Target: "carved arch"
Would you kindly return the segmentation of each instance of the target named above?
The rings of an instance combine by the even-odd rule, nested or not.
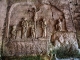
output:
[[[9,31],[9,27],[11,23],[12,17],[11,19],[12,13],[16,7],[17,8],[19,6],[26,6],[24,5],[29,6],[35,9],[37,8],[35,6],[25,2],[20,2],[22,3],[16,3],[12,5],[8,13],[8,17],[7,26],[6,37],[8,38]],[[15,23],[12,22],[12,24],[15,24]],[[16,10],[15,9],[15,11],[16,11]],[[17,17],[16,16],[16,18],[17,18]],[[16,25],[17,25],[18,24],[16,24]]]

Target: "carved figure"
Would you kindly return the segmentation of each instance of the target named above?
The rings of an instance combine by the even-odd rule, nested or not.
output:
[[[44,30],[44,34],[43,37],[46,37],[47,27],[46,21],[43,22],[44,28],[43,26]]]
[[[22,18],[22,38],[26,37],[27,36],[27,32],[28,24],[27,20],[24,18]]]
[[[65,22],[63,23],[64,20],[60,20],[59,18],[58,22],[59,21],[58,25],[59,27],[59,31],[67,31],[65,24]]]
[[[35,38],[35,29],[33,24],[32,27],[32,37]]]
[[[15,39],[16,37],[16,26],[14,25],[12,29],[12,38]]]
[[[33,30],[32,26],[34,23],[34,18],[35,8],[30,6],[31,7],[28,7],[27,11],[26,9],[26,13],[25,17],[22,22],[23,32],[22,31],[23,36],[28,37],[26,38],[31,38],[32,36],[32,28]]]

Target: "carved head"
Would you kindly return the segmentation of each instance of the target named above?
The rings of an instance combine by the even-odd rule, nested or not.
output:
[[[16,25],[14,25],[13,28],[14,31],[16,29]]]

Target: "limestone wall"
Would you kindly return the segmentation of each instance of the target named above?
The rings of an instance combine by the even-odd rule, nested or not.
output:
[[[4,26],[6,16],[7,8],[7,4],[6,0],[0,0],[0,55],[1,57],[1,53],[2,47],[1,49],[2,45],[3,32],[5,25]]]
[[[17,56],[28,55],[45,54],[53,47],[52,43],[50,42],[51,40],[51,36],[58,34],[56,33],[58,32],[63,35],[63,39],[65,35],[67,38],[63,40],[68,40],[68,43],[71,37],[71,41],[75,42],[74,46],[77,46],[76,48],[78,48],[77,41],[76,34],[76,33],[74,32],[79,31],[79,0],[7,0],[7,3],[6,0],[2,0],[0,3],[1,8],[0,12],[3,13],[0,16],[1,20],[0,24],[2,25],[0,25],[1,31],[1,36],[2,38],[2,31],[3,27],[5,29],[3,33],[4,34],[3,38],[3,55],[6,56],[6,55],[11,56]],[[58,36],[59,39],[57,40],[61,40],[60,38],[62,37]],[[79,39],[79,36],[80,34],[77,35]],[[60,45],[61,45],[61,43],[58,41]],[[71,36],[69,34],[70,32]],[[63,45],[64,42],[62,42]],[[72,44],[72,42],[69,43]],[[58,45],[56,44],[55,44],[56,46]],[[69,36],[69,38],[68,37],[66,36]],[[55,40],[57,41],[56,38]],[[73,37],[74,36],[76,37]],[[2,39],[0,40],[1,41]]]

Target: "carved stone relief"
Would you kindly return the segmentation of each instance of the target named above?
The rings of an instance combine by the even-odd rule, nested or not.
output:
[[[45,4],[43,4],[40,8],[40,10],[36,12],[35,17],[36,22],[39,21],[44,21],[42,22],[46,24],[43,25],[46,25],[46,29],[50,31],[46,31],[52,34],[53,33],[56,31],[67,31],[66,24],[65,20],[64,15],[61,11],[54,6],[49,5]],[[48,33],[45,35],[50,35]],[[38,34],[37,31],[36,34]],[[39,28],[38,24],[37,25]],[[37,30],[37,27],[36,28]],[[40,28],[40,30],[41,30],[41,29]],[[42,33],[41,32],[41,34],[42,34]],[[45,33],[44,32],[44,34],[45,34]]]
[[[26,38],[27,36],[27,38],[31,36],[31,37],[34,35],[31,35],[35,33],[33,32],[34,30],[34,18],[35,8],[32,6],[25,3],[15,3],[17,4],[13,4],[9,12],[8,21],[7,30],[6,34],[7,32],[7,37],[10,38],[14,38],[15,36],[15,40],[16,39],[20,38],[18,39]],[[22,8],[24,9],[21,9]]]
[[[19,56],[20,55],[31,55],[42,54],[46,54],[47,52],[47,42],[51,41],[49,40],[51,39],[53,45],[54,40],[55,40],[57,39],[53,39],[53,34],[54,36],[55,32],[67,32],[66,23],[64,15],[65,14],[56,7],[56,6],[48,4],[42,4],[39,8],[38,6],[39,10],[38,11],[35,5],[28,4],[24,2],[25,3],[16,3],[11,6],[8,17],[8,21],[6,29],[6,36],[9,40],[10,41],[6,44],[7,45],[7,50],[10,52],[8,54],[13,56],[15,55]],[[9,44],[12,46],[8,46],[7,44]],[[16,47],[16,49],[13,48]],[[58,38],[60,37],[59,35]],[[64,33],[63,34],[64,36]]]

